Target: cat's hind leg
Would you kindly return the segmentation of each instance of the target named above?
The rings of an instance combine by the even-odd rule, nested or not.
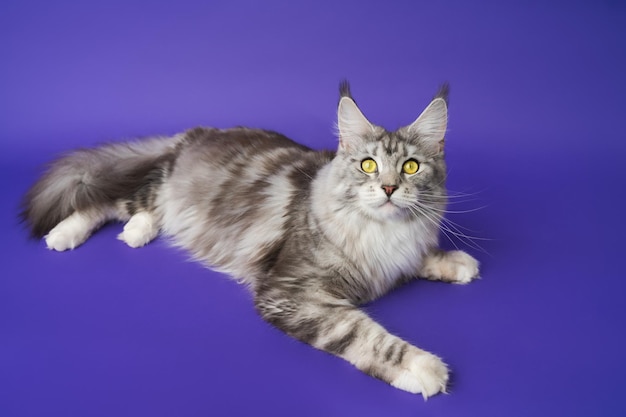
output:
[[[131,216],[130,220],[125,225],[122,232],[118,235],[118,239],[123,241],[129,246],[133,248],[142,247],[154,239],[159,234],[159,228],[157,220],[154,215],[147,211],[141,211]]]
[[[463,251],[456,250],[447,252],[440,250],[432,250],[424,259],[422,267],[419,272],[419,276],[427,279],[460,284],[466,284],[479,277],[479,264],[477,260]]]
[[[100,210],[87,210],[83,211],[76,211],[56,225],[44,238],[48,249],[59,251],[71,250],[84,243],[94,230],[110,219],[110,213]]]

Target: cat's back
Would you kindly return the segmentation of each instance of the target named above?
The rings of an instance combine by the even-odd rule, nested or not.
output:
[[[334,156],[334,152],[313,150],[292,140],[281,134],[267,130],[239,127],[229,129],[197,128],[187,131],[179,142],[176,159],[170,171],[170,181],[175,182],[182,188],[191,183],[195,185],[205,184],[203,195],[212,195],[211,190],[225,192],[231,196],[244,195],[251,198],[256,191],[263,191],[268,182],[278,180],[285,175],[300,188],[305,187],[319,169],[330,161]],[[224,185],[226,189],[221,189],[220,185]]]
[[[271,158],[275,152],[293,154],[312,152],[310,148],[297,143],[283,135],[273,131],[241,127],[226,129],[221,129],[198,127],[185,132],[181,147],[181,156],[187,154],[193,157],[200,157],[213,164],[225,166],[245,158],[254,157],[257,161],[263,158]]]
[[[247,279],[263,270],[275,246],[281,244],[295,217],[307,211],[311,185],[319,170],[333,159],[334,152],[316,151],[299,144],[276,132],[255,129],[237,128],[224,130],[197,128],[185,133],[179,144],[178,155],[168,178],[161,187],[159,208],[163,231],[174,238],[176,243],[189,250],[198,258],[239,278]]]

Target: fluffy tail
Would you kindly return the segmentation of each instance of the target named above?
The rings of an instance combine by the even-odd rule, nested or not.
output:
[[[77,150],[51,163],[46,173],[32,186],[23,199],[21,217],[28,225],[33,237],[41,238],[60,222],[75,212],[93,208],[104,208],[112,206],[120,201],[131,200],[143,189],[150,188],[152,183],[161,181],[165,172],[173,160],[177,140],[170,138],[158,138],[139,142],[107,145],[98,148]]]

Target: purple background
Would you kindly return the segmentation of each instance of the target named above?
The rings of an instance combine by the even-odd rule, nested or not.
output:
[[[0,5],[0,254],[0,416],[189,416],[210,415],[343,416],[626,416],[624,220],[626,135],[626,4],[622,1],[267,1],[3,1]],[[53,254],[40,242],[30,241],[16,219],[18,200],[52,156],[69,149],[115,139],[177,132],[200,124],[222,127],[245,125],[275,129],[316,148],[335,147],[333,134],[338,82],[346,76],[362,109],[372,121],[392,129],[414,120],[443,80],[452,84],[448,142],[449,188],[469,194],[451,207],[453,211],[480,210],[449,215],[452,220],[472,230],[484,252],[454,240],[481,260],[483,279],[465,287],[426,282],[412,283],[367,306],[367,311],[391,331],[445,358],[455,372],[451,395],[434,397],[427,402],[360,373],[347,363],[289,338],[258,319],[246,290],[224,276],[201,268],[160,239],[137,251],[114,239],[122,225],[109,225],[76,251]]]

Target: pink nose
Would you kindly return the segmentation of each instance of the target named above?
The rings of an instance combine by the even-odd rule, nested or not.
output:
[[[398,187],[395,185],[382,185],[382,187],[388,197],[390,197],[393,193]]]

